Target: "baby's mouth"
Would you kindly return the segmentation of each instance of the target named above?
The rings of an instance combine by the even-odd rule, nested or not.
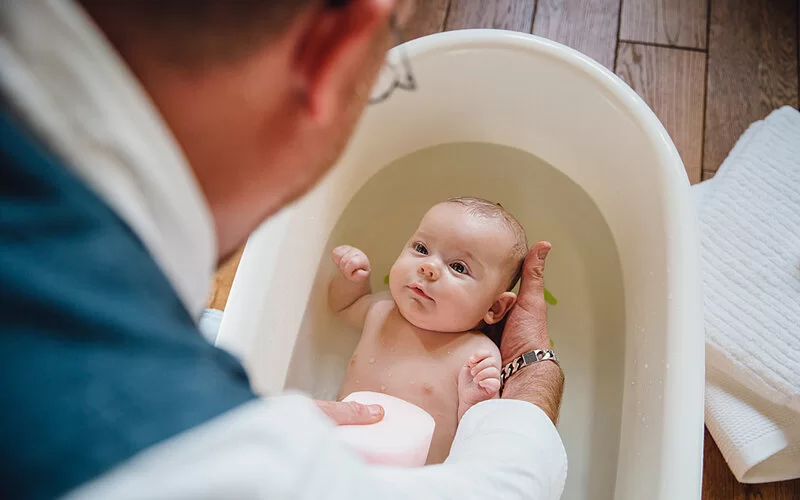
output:
[[[434,299],[427,294],[419,284],[415,283],[408,285],[409,289],[418,296],[425,299],[432,301],[434,301]]]

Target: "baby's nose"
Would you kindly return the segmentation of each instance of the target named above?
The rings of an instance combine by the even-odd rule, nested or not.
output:
[[[438,270],[436,266],[429,262],[425,262],[420,266],[418,271],[420,275],[431,281],[435,281],[439,278],[439,274]]]

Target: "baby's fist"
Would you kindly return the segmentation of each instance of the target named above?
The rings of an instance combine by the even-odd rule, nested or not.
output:
[[[497,397],[501,386],[500,371],[500,357],[486,349],[479,349],[470,357],[460,371],[458,382],[459,406],[458,415],[459,421],[464,412],[477,403]]]
[[[333,251],[332,258],[334,263],[345,278],[353,282],[362,282],[369,278],[371,269],[369,260],[365,253],[354,247],[345,245],[337,247]]]

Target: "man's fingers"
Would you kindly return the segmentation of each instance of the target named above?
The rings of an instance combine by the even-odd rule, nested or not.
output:
[[[384,417],[384,411],[382,407],[378,405],[366,405],[352,401],[347,402],[325,401],[316,401],[317,406],[335,422],[339,425],[363,425],[377,423]]]
[[[546,304],[544,298],[544,272],[546,259],[552,247],[550,243],[546,241],[542,241],[535,244],[531,249],[525,259],[523,266],[519,295],[517,305],[521,307],[530,313],[535,314],[544,313],[546,310]]]

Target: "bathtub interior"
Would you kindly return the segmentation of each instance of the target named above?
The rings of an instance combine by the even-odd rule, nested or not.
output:
[[[548,286],[561,302],[550,310],[550,326],[568,378],[560,427],[569,454],[570,470],[565,498],[697,498],[702,452],[702,336],[692,339],[701,323],[697,260],[690,255],[696,244],[684,168],[663,127],[635,94],[601,66],[559,45],[532,37],[479,31],[448,33],[406,44],[420,87],[416,93],[398,93],[381,105],[369,108],[337,167],[301,201],[264,224],[248,241],[233,287],[218,343],[242,356],[257,391],[274,392],[291,385],[325,397],[334,393],[358,334],[329,322],[324,303],[329,249],[340,243],[361,245],[373,257],[375,287],[381,287],[383,275],[420,216],[431,203],[447,196],[471,194],[499,200],[521,219],[532,240],[550,238],[556,248],[548,262]]]
[[[477,143],[451,143],[424,149],[402,158],[381,169],[358,192],[342,213],[326,244],[295,345],[285,387],[302,390],[321,400],[335,398],[360,332],[338,322],[326,310],[326,289],[334,269],[329,260],[330,250],[340,244],[353,244],[369,254],[374,271],[372,278],[373,290],[385,290],[384,276],[426,209],[439,201],[458,195],[479,196],[500,202],[519,218],[532,240],[548,239],[556,248],[548,262],[548,287],[560,302],[549,310],[549,326],[568,381],[559,425],[570,460],[570,474],[564,498],[611,498],[614,490],[622,402],[623,364],[603,362],[624,350],[624,296],[619,259],[610,230],[588,194],[564,175],[532,155],[509,147]]]

